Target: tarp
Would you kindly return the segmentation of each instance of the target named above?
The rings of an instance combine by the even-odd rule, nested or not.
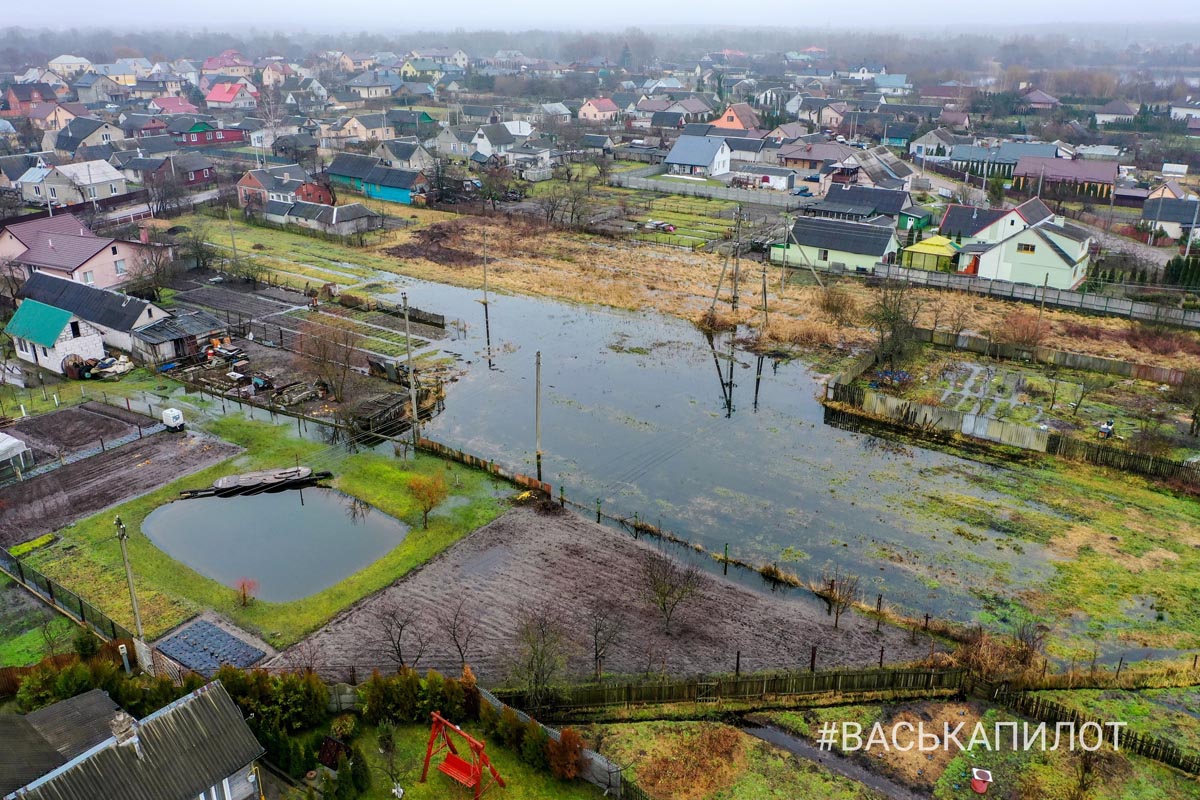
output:
[[[23,441],[7,434],[0,433],[0,463],[7,462],[20,457],[23,453],[29,449]]]

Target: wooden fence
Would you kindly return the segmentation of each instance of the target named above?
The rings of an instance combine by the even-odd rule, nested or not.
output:
[[[1105,730],[1102,722],[1088,717],[1077,710],[1035,694],[1000,690],[992,697],[993,701],[1022,715],[1045,723],[1073,723],[1076,732],[1085,724],[1099,724],[1101,731]],[[1200,774],[1200,754],[1185,749],[1163,738],[1122,730],[1118,741],[1119,749],[1152,759],[1192,774]]]
[[[23,679],[40,668],[47,667],[57,671],[76,663],[80,659],[74,652],[57,654],[45,657],[36,665],[0,668],[0,698],[15,696]],[[109,661],[117,665],[123,665],[118,646],[124,645],[131,669],[139,667],[134,646],[134,640],[126,638],[119,640],[112,640],[104,642],[94,658]]]
[[[1178,481],[1195,486],[1200,486],[1200,464],[1180,461],[1135,452],[1106,443],[1084,441],[1055,433],[1049,436],[1047,452],[1068,460],[1080,461],[1172,481]]]
[[[423,437],[418,439],[417,447],[442,457],[489,473],[528,489],[542,492],[548,496],[552,496],[552,486],[535,478],[508,469],[498,464],[492,459],[485,459],[448,446],[434,440]]]
[[[893,669],[847,670],[816,672],[793,672],[762,676],[700,678],[686,681],[608,684],[587,684],[570,687],[560,692],[545,710],[552,713],[592,708],[679,703],[698,703],[822,694],[845,694],[887,692],[929,693],[963,689],[967,672],[962,669],[945,670],[897,668]],[[495,690],[495,695],[511,705],[524,706],[524,693],[518,690]]]

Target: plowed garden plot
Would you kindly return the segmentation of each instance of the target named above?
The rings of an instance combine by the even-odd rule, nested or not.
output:
[[[176,295],[176,302],[188,305],[199,306],[216,312],[236,314],[247,318],[258,319],[288,309],[287,305],[261,296],[215,286],[206,286],[182,292]]]
[[[159,487],[177,478],[232,456],[239,448],[216,439],[194,434],[180,435],[159,433],[18,483],[0,489],[0,546],[9,547],[38,537],[122,501]]]
[[[362,323],[339,315],[305,310],[294,310],[268,320],[270,325],[309,335],[322,332],[330,333],[339,330],[349,331],[361,337],[358,345],[359,349],[391,357],[400,357],[406,354],[406,338],[402,332],[372,324]],[[413,349],[421,348],[429,342],[414,336],[411,340]]]
[[[346,679],[352,664],[360,677],[374,668],[395,669],[384,652],[378,612],[395,602],[412,611],[428,645],[417,667],[457,672],[461,661],[445,631],[445,621],[462,598],[468,618],[479,621],[466,657],[483,681],[504,681],[513,652],[518,616],[531,609],[546,609],[560,618],[576,643],[568,668],[581,676],[593,667],[577,615],[594,600],[611,601],[620,619],[620,633],[604,661],[605,670],[616,674],[666,670],[670,675],[730,671],[740,649],[743,670],[809,666],[810,646],[818,645],[818,667],[877,664],[881,645],[888,661],[912,661],[928,655],[928,642],[910,643],[907,632],[888,627],[876,634],[874,622],[848,613],[836,631],[821,605],[757,592],[706,572],[701,574],[697,595],[680,605],[668,636],[661,615],[641,596],[643,558],[654,546],[569,513],[547,515],[521,507],[483,527],[415,573],[345,611],[295,649],[280,655],[274,664],[286,664],[300,655],[332,678]]]
[[[154,419],[96,402],[88,402],[79,406],[20,420],[8,433],[22,440],[32,449],[40,462],[59,453],[67,455],[75,451],[99,446],[102,439],[109,442],[136,431],[139,425],[144,428],[154,424]]]

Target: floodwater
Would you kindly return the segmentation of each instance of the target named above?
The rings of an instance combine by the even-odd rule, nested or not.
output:
[[[235,589],[241,579],[257,581],[254,597],[267,602],[286,602],[306,597],[330,586],[374,562],[404,539],[409,527],[365,503],[329,489],[311,488],[256,495],[225,498],[209,497],[179,500],[155,509],[142,523],[142,530],[159,549],[203,575]]]
[[[966,620],[981,610],[997,575],[1015,587],[1040,582],[1050,571],[1045,552],[1035,544],[1006,548],[996,532],[978,531],[968,539],[951,533],[962,525],[920,514],[921,498],[945,490],[996,500],[967,479],[973,473],[991,468],[940,452],[895,445],[875,437],[825,426],[820,402],[821,378],[802,362],[765,359],[737,348],[730,334],[710,338],[685,321],[655,313],[632,313],[530,297],[492,294],[485,309],[478,291],[407,279],[402,283],[411,303],[461,321],[466,328],[433,346],[460,359],[462,378],[447,387],[445,411],[423,428],[426,436],[535,475],[535,352],[541,351],[543,478],[592,511],[598,498],[605,513],[640,518],[708,548],[755,563],[777,562],[781,568],[813,581],[833,567],[860,575],[864,593],[910,611]]]

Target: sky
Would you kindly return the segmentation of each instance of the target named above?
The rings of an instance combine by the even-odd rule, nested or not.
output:
[[[197,25],[212,31],[232,31],[249,24],[261,29],[373,31],[520,29],[610,30],[631,27],[670,29],[683,21],[694,26],[756,26],[849,29],[929,26],[938,30],[966,25],[1035,25],[1072,19],[1096,23],[1158,23],[1179,22],[1200,23],[1200,3],[1195,0],[1092,0],[1083,4],[1050,3],[1043,0],[1005,0],[1001,2],[924,5],[926,11],[890,0],[853,0],[849,3],[818,3],[799,0],[764,0],[740,5],[710,0],[661,0],[656,4],[638,0],[606,0],[602,4],[572,0],[513,0],[506,2],[467,0],[444,4],[404,2],[400,0],[260,0],[248,3],[180,0],[57,0],[50,15],[45,6],[21,0],[0,0],[2,24],[35,27],[110,27],[140,29]]]

